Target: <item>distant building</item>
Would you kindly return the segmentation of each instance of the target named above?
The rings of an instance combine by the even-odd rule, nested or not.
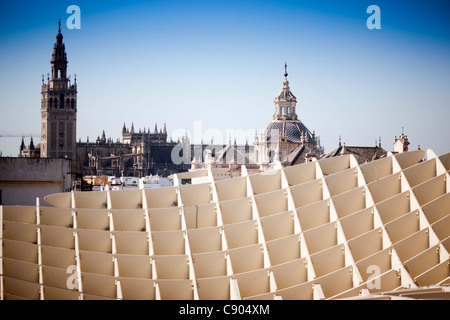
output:
[[[280,163],[284,166],[288,166],[309,161],[320,158],[323,153],[323,149],[320,144],[320,139],[303,124],[298,117],[297,112],[297,99],[290,89],[287,70],[287,66],[285,63],[285,71],[283,84],[281,92],[275,98],[275,111],[273,119],[259,137],[255,134],[254,147],[254,156],[255,162],[259,165],[261,170],[266,170],[272,168],[275,163]]]
[[[327,158],[334,157],[347,154],[353,154],[358,162],[360,164],[361,164],[382,158],[387,156],[388,152],[381,147],[381,140],[379,140],[377,145],[373,147],[365,146],[348,146],[347,147],[345,143],[341,144],[341,139],[339,139],[339,144],[337,148],[322,157]]]
[[[161,176],[167,176],[175,172],[180,172],[187,171],[189,167],[190,163],[174,163],[172,160],[172,150],[180,142],[168,141],[166,125],[158,131],[156,123],[153,133],[150,129],[146,129],[135,131],[133,123],[130,129],[124,124],[122,131],[122,141],[114,141],[110,138],[106,138],[105,131],[92,143],[88,139],[84,142],[80,141],[76,144],[77,148],[77,158],[83,168],[83,175],[131,176],[140,177],[157,174]]]
[[[397,136],[395,136],[393,148],[393,152],[396,153],[398,153],[407,152],[409,148],[410,143],[407,136],[402,133],[402,135],[397,138]],[[419,148],[420,150],[420,145]]]

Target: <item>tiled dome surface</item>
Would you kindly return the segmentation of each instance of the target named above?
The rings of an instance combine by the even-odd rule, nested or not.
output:
[[[267,126],[266,131],[266,137],[267,141],[278,142],[278,137],[280,137],[281,135],[282,141],[293,143],[302,143],[301,139],[302,133],[306,138],[307,142],[313,142],[314,138],[310,131],[306,127],[300,120],[274,120]],[[274,135],[272,138],[272,134]]]

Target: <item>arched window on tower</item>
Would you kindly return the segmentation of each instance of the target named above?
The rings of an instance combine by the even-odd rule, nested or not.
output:
[[[53,98],[50,98],[49,101],[49,107],[52,108],[53,108]]]
[[[71,108],[74,109],[74,100],[72,97],[71,102]]]
[[[57,78],[60,79],[61,77],[61,69],[58,69],[57,72]]]
[[[288,105],[286,108],[286,115],[290,115],[290,108]]]
[[[68,97],[66,100],[66,108],[69,108],[70,106],[70,100]]]
[[[275,156],[275,152],[271,149],[270,149],[267,154],[268,155],[269,163],[273,163],[274,161]]]
[[[285,108],[282,106],[280,106],[280,115],[283,115],[284,111],[283,109]]]

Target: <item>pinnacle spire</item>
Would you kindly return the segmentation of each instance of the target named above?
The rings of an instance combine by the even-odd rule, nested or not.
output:
[[[288,75],[287,70],[287,65],[286,61],[284,66],[285,70],[285,72],[284,75],[286,79]]]
[[[26,148],[25,145],[24,141],[24,137],[22,135],[22,138],[20,146],[20,151],[22,151]]]

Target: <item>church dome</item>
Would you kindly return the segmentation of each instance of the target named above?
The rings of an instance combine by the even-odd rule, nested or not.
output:
[[[315,134],[311,133],[306,127],[298,118],[296,111],[297,98],[290,89],[289,85],[287,69],[287,64],[285,64],[285,71],[283,85],[280,93],[276,96],[274,101],[275,105],[275,113],[272,120],[266,128],[264,133],[267,141],[277,142],[277,141],[293,143],[315,143]]]
[[[303,123],[299,120],[274,120],[265,128],[265,134],[267,141],[277,142],[279,140],[282,142],[298,143],[302,143],[302,139],[304,139],[304,142],[315,142],[315,134],[311,133]]]

